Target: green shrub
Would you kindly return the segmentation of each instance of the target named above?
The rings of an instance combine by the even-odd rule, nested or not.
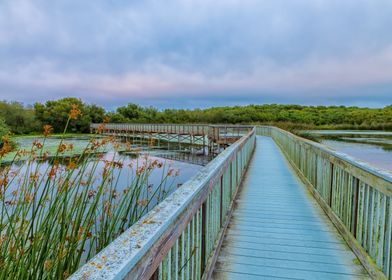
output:
[[[4,120],[0,118],[0,147],[2,146],[3,138],[4,137],[9,134],[9,130]]]

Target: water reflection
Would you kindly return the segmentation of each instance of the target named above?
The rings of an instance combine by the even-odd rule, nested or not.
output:
[[[360,160],[367,162],[375,167],[387,170],[392,171],[392,132],[378,131],[325,131],[320,130],[316,131],[306,131],[302,136],[315,140],[325,145],[326,145],[339,152],[345,153]]]
[[[144,164],[147,159],[150,162],[156,161],[163,167],[152,170],[145,185],[146,187],[142,198],[149,199],[149,195],[156,192],[158,187],[162,180],[162,176],[171,170],[176,173],[176,176],[172,176],[171,179],[165,182],[164,186],[160,186],[162,193],[153,197],[149,204],[156,205],[157,200],[167,196],[188,180],[199,171],[203,164],[200,163],[207,163],[210,159],[204,156],[200,161],[182,160],[177,160],[185,157],[180,153],[161,153],[164,151],[156,151],[149,155],[149,152],[119,153],[112,151],[89,156],[87,168],[92,170],[84,172],[94,177],[100,177],[105,167],[105,162],[113,161],[121,163],[128,168],[116,169],[112,175],[117,181],[118,192],[123,192],[127,186],[131,185],[138,168]],[[38,159],[32,162],[22,161],[13,162],[9,167],[11,173],[17,171],[23,178],[23,174],[35,172],[36,169],[40,177],[46,177],[54,165],[53,157],[49,157],[43,161]],[[7,188],[7,194],[17,190],[20,183],[20,178],[16,178],[10,182]],[[58,163],[61,168],[66,169],[69,162],[71,162],[73,157],[62,157]],[[77,166],[75,173],[79,171]],[[3,168],[7,165],[3,164]],[[91,169],[94,165],[94,170]]]
[[[392,149],[372,144],[367,144],[355,142],[347,141],[325,140],[321,140],[321,143],[330,147],[340,152],[342,152],[369,163],[374,166],[388,170],[392,171]]]
[[[28,252],[34,246],[42,253],[42,257],[53,256],[56,263],[66,262],[72,271],[104,247],[171,193],[180,188],[182,184],[191,178],[203,166],[186,161],[179,161],[156,156],[169,152],[156,149],[152,152],[148,147],[135,150],[131,148],[129,154],[113,149],[84,157],[79,156],[72,148],[71,155],[65,154],[59,157],[46,156],[42,158],[43,148],[35,142],[36,150],[28,156],[28,160],[19,160],[15,162],[0,163],[0,209],[2,213],[0,220],[0,238],[6,235],[12,237],[6,241],[11,246],[17,240],[28,240],[19,244],[16,252]],[[64,143],[68,145],[71,140],[73,146],[87,146],[90,139],[66,139]],[[20,142],[23,149],[29,149],[28,145],[37,139],[30,139],[24,143]],[[50,139],[47,143],[55,148],[59,143],[59,139]],[[63,259],[62,255],[65,249],[68,253],[70,260]],[[25,255],[22,262],[28,262],[30,257]],[[10,235],[16,226],[18,234]],[[8,259],[10,251],[4,250]],[[51,248],[46,248],[46,244],[51,244]],[[118,143],[112,143],[113,148]]]

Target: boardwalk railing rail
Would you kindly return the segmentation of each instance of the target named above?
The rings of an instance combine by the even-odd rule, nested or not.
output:
[[[318,143],[299,137],[281,129],[273,127],[257,127],[257,134],[271,136],[308,186],[322,207],[326,212],[354,252],[374,279],[392,279],[392,174],[360,162],[348,156],[334,151]]]
[[[133,123],[115,124],[91,124],[90,127],[91,132],[108,133],[140,133],[138,132],[158,134],[160,133],[167,134],[194,135],[201,136],[208,136],[209,139],[217,142],[223,139],[233,138],[238,139],[253,129],[253,126],[235,125],[217,125],[195,124],[131,124]]]
[[[215,256],[230,216],[234,198],[245,172],[255,146],[255,129],[252,130],[222,152],[196,175],[153,209],[144,217],[130,228],[70,277],[70,279],[182,279],[198,279],[208,276],[212,271]]]
[[[242,136],[246,134],[254,128],[254,126],[234,125],[209,125],[208,134],[208,138],[213,141],[222,144],[228,144],[232,143],[237,139],[241,138]]]
[[[140,124],[125,123],[121,124],[108,124],[104,125],[100,124],[91,124],[90,127],[91,130],[97,130],[102,129],[106,131],[113,132],[124,132],[124,133],[128,132],[163,133],[181,134],[198,135],[208,135],[208,129],[209,125],[203,124]]]

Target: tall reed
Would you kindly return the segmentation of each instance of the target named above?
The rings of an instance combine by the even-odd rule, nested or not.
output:
[[[166,164],[145,156],[131,164],[127,163],[124,157],[116,153],[120,146],[115,139],[93,137],[82,153],[76,156],[64,156],[72,153],[73,147],[64,141],[67,125],[56,152],[50,159],[50,165],[46,160],[48,155],[45,149],[45,142],[50,133],[51,127],[45,126],[43,141],[35,141],[29,151],[21,150],[17,152],[12,163],[0,167],[0,279],[65,279],[80,266],[102,249],[134,223],[152,207],[164,198],[177,174]],[[158,186],[150,186],[149,179],[151,172],[159,169],[162,173],[161,180]],[[68,123],[79,116],[80,112],[76,106],[70,111]],[[3,156],[10,150],[5,138],[4,144],[0,152],[0,163]],[[125,171],[129,179],[126,186],[120,185],[119,178]],[[114,152],[106,154],[98,153],[105,145],[111,145]],[[22,164],[17,164],[18,160],[28,154],[28,159]]]

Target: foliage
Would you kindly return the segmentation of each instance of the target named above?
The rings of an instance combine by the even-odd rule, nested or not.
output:
[[[34,106],[36,117],[43,123],[48,124],[52,126],[55,132],[63,132],[67,122],[68,118],[68,113],[71,109],[73,105],[77,106],[81,113],[80,118],[72,120],[69,124],[69,129],[73,132],[80,132],[82,133],[89,132],[89,126],[91,122],[102,122],[105,113],[104,109],[95,105],[88,105],[84,103],[79,99],[75,98],[65,98],[60,100],[48,101],[45,104],[37,103]]]
[[[109,112],[107,115],[107,116],[110,121],[110,122],[115,123],[125,123],[130,122],[130,120],[122,115],[123,114]]]
[[[2,118],[11,131],[16,134],[24,134],[36,131],[41,127],[40,123],[36,118],[34,110],[32,107],[24,107],[21,103],[15,102],[10,102],[2,101],[0,104],[0,118]]]
[[[61,133],[64,129],[69,111],[73,105],[77,105],[82,115],[76,120],[72,120],[69,126],[72,133],[89,133],[89,123],[101,123],[106,116],[112,123],[205,123],[250,124],[272,124],[289,130],[302,129],[365,129],[392,130],[392,105],[381,108],[371,108],[336,106],[308,106],[271,104],[224,107],[215,107],[204,109],[169,109],[159,110],[153,107],[145,107],[132,103],[119,107],[113,112],[108,112],[100,106],[86,104],[82,100],[74,98],[66,98],[58,100],[48,101],[44,104],[36,103],[33,108],[23,107],[20,103],[12,102],[0,102],[0,112],[12,132],[19,134],[37,132],[40,123],[46,123],[51,125],[55,132]]]
[[[94,104],[90,105],[88,105],[87,104],[86,109],[90,118],[90,121],[93,123],[102,123],[105,115],[106,113],[105,109],[101,107]]]
[[[287,129],[304,128],[313,128],[317,127],[329,129],[330,128],[340,128],[371,129],[392,130],[392,106],[376,109],[368,108],[337,106],[316,106],[282,105],[275,104],[265,105],[256,105],[225,107],[216,107],[205,109],[183,110],[185,109],[166,109],[162,111],[149,107],[144,108],[134,104],[130,104],[126,106],[118,108],[110,122],[143,122],[166,123],[222,123],[241,124],[260,123],[277,125]]]
[[[58,145],[56,154],[49,164],[46,160],[45,144],[51,128],[46,126],[43,142],[34,141],[29,151],[21,150],[15,154],[14,163],[22,156],[28,154],[28,160],[23,164],[14,164],[0,165],[0,279],[65,279],[81,265],[106,246],[164,198],[167,190],[167,185],[171,186],[171,179],[177,175],[161,162],[145,157],[134,166],[125,163],[124,158],[116,153],[110,153],[105,156],[95,156],[99,148],[110,143],[116,149],[121,145],[111,138],[92,138],[88,146],[79,156],[63,157],[67,153],[72,153],[73,149],[72,145],[66,145],[62,140]],[[148,179],[151,172],[161,168],[162,175],[160,184],[152,189]],[[80,113],[76,107],[72,107],[65,125],[65,132],[70,122],[76,120]],[[118,186],[118,178],[123,171],[129,176],[129,183],[125,186]],[[0,164],[2,158],[9,149],[0,149]]]
[[[117,108],[116,113],[114,116],[121,116],[124,118],[119,117],[119,119],[124,120],[128,122],[144,122],[142,123],[160,122],[164,120],[158,118],[162,115],[160,113],[156,108],[152,107],[142,107],[136,104],[130,103],[126,106],[125,106]],[[112,119],[111,117],[111,121],[113,121]]]
[[[0,119],[0,148],[2,147],[3,137],[4,137],[9,134],[9,129],[5,123],[5,122],[1,117]]]

